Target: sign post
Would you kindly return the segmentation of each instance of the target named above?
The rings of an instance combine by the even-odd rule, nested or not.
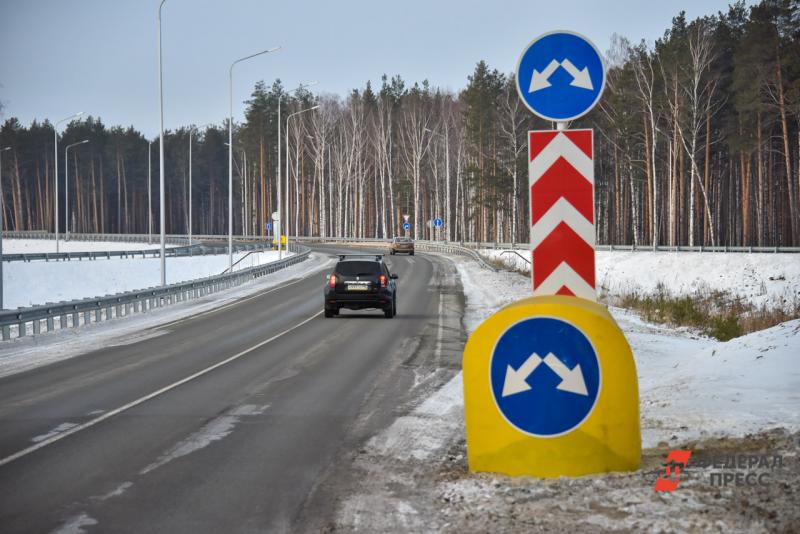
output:
[[[441,227],[443,226],[443,222],[441,218],[437,217],[433,220],[433,225],[437,234],[437,240],[441,240]]]
[[[593,131],[585,129],[569,130],[566,123],[584,115],[599,101],[605,84],[605,73],[600,53],[588,39],[570,31],[549,32],[533,40],[522,53],[517,66],[517,88],[521,99],[535,115],[558,124],[555,131],[529,131],[530,236],[532,252],[532,295],[500,310],[481,324],[469,338],[463,357],[467,451],[470,470],[545,477],[576,476],[600,472],[638,469],[641,451],[637,376],[632,352],[623,334],[605,307],[596,303]]]
[[[281,229],[279,211],[272,212],[272,219],[273,223],[270,227],[274,227],[275,231],[273,233],[273,240],[276,240],[277,244],[277,248],[279,255],[279,261],[282,257],[281,236]]]

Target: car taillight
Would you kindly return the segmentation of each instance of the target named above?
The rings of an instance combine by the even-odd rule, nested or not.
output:
[[[387,286],[387,278],[386,276],[381,274],[379,277],[381,288],[386,288]]]
[[[336,282],[336,276],[335,274],[331,274],[330,276],[328,286],[329,284],[329,288],[335,288]]]

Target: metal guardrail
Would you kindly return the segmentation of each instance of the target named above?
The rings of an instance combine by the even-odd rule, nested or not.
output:
[[[181,302],[240,285],[246,282],[272,273],[303,261],[309,256],[310,249],[301,245],[292,244],[289,250],[296,253],[288,258],[234,272],[167,286],[130,291],[101,297],[88,298],[58,303],[52,303],[13,310],[0,311],[0,331],[2,340],[11,339],[12,327],[16,326],[17,338],[27,336],[29,324],[34,335],[55,330],[57,319],[59,329],[74,328],[79,326],[145,312],[171,304]]]
[[[96,241],[119,242],[148,242],[150,239],[148,234],[115,234],[93,233],[70,233],[68,241]],[[3,236],[7,238],[32,239],[54,240],[55,236],[54,233],[43,231],[4,231]],[[184,235],[166,235],[166,243],[178,245],[188,245],[188,238]],[[153,234],[152,239],[154,243],[158,242],[159,234]],[[60,234],[60,240],[66,240],[64,234]]]
[[[746,246],[668,246],[664,245],[655,247],[649,246],[619,245],[595,245],[595,250],[602,251],[669,252],[682,252],[715,253],[723,252],[732,253],[800,253],[800,247],[792,247],[776,246],[772,247]],[[530,243],[522,243],[466,242],[461,244],[467,247],[479,249],[502,249],[531,250]]]
[[[160,248],[151,248],[138,250],[120,250],[49,253],[35,253],[3,254],[2,260],[6,262],[89,260],[120,258],[143,258],[160,256]],[[172,244],[183,244],[165,249],[165,257],[177,257],[201,255],[210,255],[227,253],[227,243],[223,246],[211,246],[200,244],[188,245],[188,239],[178,236],[172,236],[167,240]],[[131,234],[118,235],[110,234],[72,234],[71,241],[135,242],[147,242],[147,235]],[[234,242],[234,252],[263,250],[271,247],[269,243],[261,241],[249,243]],[[3,235],[9,238],[29,239],[28,234],[34,234],[36,239],[54,239],[54,234],[42,232],[7,232]],[[219,236],[199,236],[205,241],[220,240]]]

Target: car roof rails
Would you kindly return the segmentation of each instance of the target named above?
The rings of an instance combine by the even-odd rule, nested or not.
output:
[[[373,258],[377,261],[382,261],[384,257],[384,254],[339,254],[339,260],[341,261],[349,259],[362,258]]]

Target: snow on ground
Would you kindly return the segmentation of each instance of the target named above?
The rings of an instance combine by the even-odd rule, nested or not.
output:
[[[67,241],[63,239],[59,239],[59,252],[85,252],[108,251],[143,250],[158,248],[161,246],[156,242],[159,236],[154,236],[154,243],[103,241],[83,241],[73,240]],[[55,239],[28,239],[4,238],[3,243],[3,254],[56,253]],[[177,245],[166,245],[170,247]]]
[[[77,329],[68,329],[42,335],[11,340],[0,343],[0,377],[21,372],[105,347],[127,345],[145,339],[166,334],[168,330],[153,330],[154,327],[180,319],[235,304],[240,299],[280,286],[287,285],[331,266],[334,260],[325,255],[312,253],[307,260],[233,289],[208,295],[144,313],[134,314],[123,319],[90,324]]]
[[[4,304],[7,309],[82,298],[100,296],[158,286],[160,282],[160,258],[115,258],[102,260],[45,262],[41,261],[5,263],[3,271],[5,286]],[[228,254],[166,257],[166,271],[167,285],[220,274],[228,268]],[[234,254],[233,261],[243,260],[233,269],[238,270],[278,260],[278,251],[265,251],[256,253],[243,252]]]
[[[657,252],[641,251],[597,251],[596,278],[598,286],[603,293],[615,298],[632,293],[652,294],[658,290],[660,283],[671,296],[690,295],[698,291],[720,291],[745,299],[756,307],[779,308],[790,311],[800,306],[800,254],[780,253],[710,253],[688,252]],[[501,261],[511,268],[523,271],[530,270],[530,265],[516,254],[498,249],[482,249],[480,253],[491,259]],[[530,259],[530,251],[517,250],[525,259]]]

